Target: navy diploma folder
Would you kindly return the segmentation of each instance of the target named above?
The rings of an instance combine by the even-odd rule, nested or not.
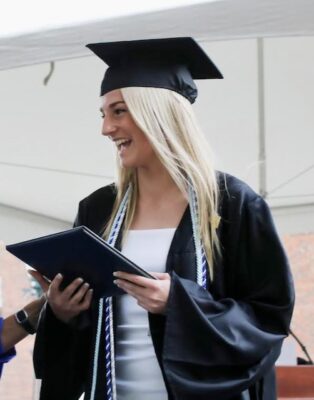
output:
[[[85,226],[80,226],[65,231],[6,246],[7,250],[25,263],[32,267],[51,280],[60,272],[64,277],[63,284],[68,284],[74,279],[80,277],[90,284],[93,289],[95,297],[108,297],[124,293],[113,282],[113,271],[123,271],[143,276],[148,278],[157,279],[128,259],[119,251],[108,244],[101,238]]]

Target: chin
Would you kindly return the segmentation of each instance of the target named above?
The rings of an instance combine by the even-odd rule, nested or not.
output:
[[[120,166],[123,168],[144,168],[150,165],[151,165],[152,158],[150,157],[123,157],[125,158],[120,158]]]
[[[133,160],[121,159],[120,160],[120,166],[123,168],[134,168],[138,167],[138,163]]]

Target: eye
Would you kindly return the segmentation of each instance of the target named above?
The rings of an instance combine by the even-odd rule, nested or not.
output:
[[[124,109],[126,108],[117,108],[114,110],[114,114],[117,116],[119,116],[128,110]]]

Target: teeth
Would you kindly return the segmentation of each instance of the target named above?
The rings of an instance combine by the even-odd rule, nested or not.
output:
[[[118,139],[120,140],[116,140],[115,143],[117,147],[121,146],[121,145],[126,143],[129,142],[129,139]]]

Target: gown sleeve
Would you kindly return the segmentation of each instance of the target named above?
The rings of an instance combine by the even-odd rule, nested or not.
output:
[[[173,272],[167,312],[163,352],[163,364],[169,384],[178,399],[231,399],[248,388],[269,371],[280,353],[282,341],[288,332],[294,301],[293,285],[286,256],[274,227],[268,206],[263,199],[256,195],[248,200],[245,196],[235,201],[231,202],[225,215],[225,226],[222,241],[223,262],[224,266],[225,296],[215,299],[213,294],[190,280],[184,279]]]

